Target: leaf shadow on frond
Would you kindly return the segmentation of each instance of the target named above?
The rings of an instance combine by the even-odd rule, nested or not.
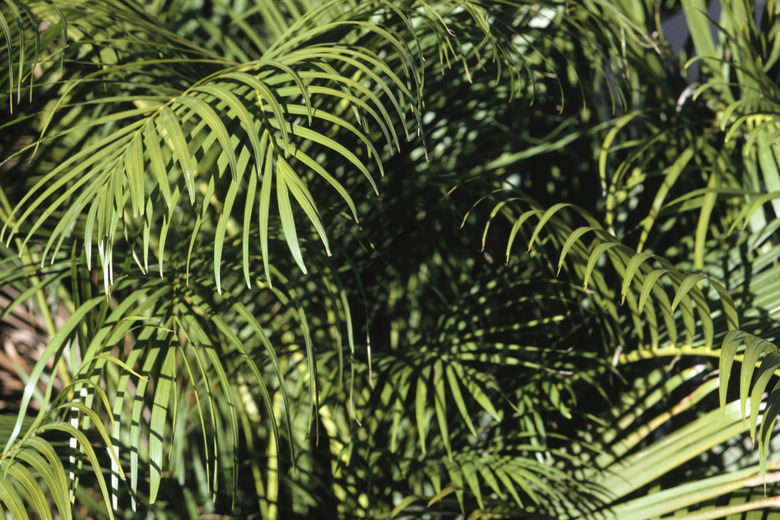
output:
[[[536,260],[530,259],[508,269],[498,267],[480,275],[483,266],[461,267],[472,271],[470,289],[463,286],[459,294],[448,295],[446,286],[441,286],[449,309],[408,345],[394,351],[374,350],[373,361],[377,376],[359,419],[371,432],[371,443],[402,463],[403,472],[411,476],[429,465],[442,475],[433,480],[428,500],[441,493],[453,491],[457,500],[444,508],[483,508],[488,511],[502,501],[512,500],[527,507],[546,502],[542,497],[562,499],[561,478],[579,490],[568,495],[570,501],[581,492],[582,508],[597,508],[585,505],[593,493],[584,482],[572,482],[541,461],[568,457],[559,447],[566,445],[566,424],[589,420],[574,410],[585,394],[607,401],[599,383],[587,375],[610,371],[609,362],[588,344],[582,344],[582,337],[598,335],[598,316],[580,308],[578,288],[564,283],[547,285],[536,279],[546,271],[532,268]],[[488,444],[496,459],[507,465],[504,474],[499,468],[482,468],[479,457]],[[547,309],[558,308],[554,316],[537,316],[540,300]],[[382,475],[386,468],[375,466],[376,479],[389,477]],[[419,491],[408,490],[403,496],[420,496]],[[517,463],[517,473],[509,470]]]

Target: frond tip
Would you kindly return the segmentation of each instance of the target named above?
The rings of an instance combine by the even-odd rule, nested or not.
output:
[[[732,330],[726,334],[721,347],[719,378],[721,407],[725,409],[726,398],[734,360],[741,362],[739,395],[741,416],[744,422],[747,413],[750,429],[750,435],[755,445],[758,422],[761,417],[761,428],[758,434],[758,445],[762,478],[766,476],[766,470],[770,437],[780,409],[780,379],[774,386],[767,396],[765,395],[771,378],[780,367],[780,353],[777,345],[761,338],[740,330]],[[750,396],[749,410],[747,404],[748,396]],[[763,414],[759,412],[763,409]]]

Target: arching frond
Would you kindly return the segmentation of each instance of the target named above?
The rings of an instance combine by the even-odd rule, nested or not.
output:
[[[1,421],[0,502],[11,516],[200,518],[210,516],[357,518],[361,517],[714,518],[760,511],[775,504],[777,473],[772,440],[780,401],[774,384],[780,311],[776,134],[778,58],[776,4],[734,1],[715,13],[708,2],[416,0],[0,0],[0,98],[10,103],[0,136],[0,407],[12,416]],[[739,400],[727,387],[739,371]],[[689,40],[669,24],[683,23]]]

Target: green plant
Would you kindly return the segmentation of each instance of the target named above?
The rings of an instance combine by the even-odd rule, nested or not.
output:
[[[356,517],[659,518],[773,517],[779,474],[769,443],[780,404],[780,385],[765,393],[777,366],[780,271],[777,237],[780,181],[776,149],[780,39],[776,3],[731,2],[712,21],[703,1],[514,1],[115,0],[5,1],[3,5],[0,81],[10,105],[0,133],[0,288],[4,370],[21,381],[19,394],[4,396],[10,416],[1,416],[0,500],[14,518],[124,517]],[[662,21],[680,11],[685,15],[692,42],[677,52],[664,39]],[[734,360],[740,368],[739,400],[727,392]]]

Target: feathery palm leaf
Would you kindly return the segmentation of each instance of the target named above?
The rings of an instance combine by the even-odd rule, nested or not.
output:
[[[777,351],[777,166],[775,158],[777,23],[773,3],[733,2],[723,8],[715,27],[703,1],[540,2],[283,0],[6,2],[0,18],[0,85],[11,112],[0,133],[0,302],[0,338],[23,391],[4,407],[19,414],[3,426],[1,501],[12,515],[102,515],[188,517],[226,513],[275,517],[420,517],[442,515],[555,518],[721,517],[775,506],[776,463],[769,448],[779,400],[772,383]],[[692,38],[679,52],[665,39],[663,19],[683,15]],[[740,361],[740,400],[729,400],[728,379]],[[38,358],[27,362],[14,349],[29,343]],[[741,448],[747,434],[759,440],[757,454]],[[13,327],[34,330],[20,343]],[[706,375],[721,358],[720,378]]]

